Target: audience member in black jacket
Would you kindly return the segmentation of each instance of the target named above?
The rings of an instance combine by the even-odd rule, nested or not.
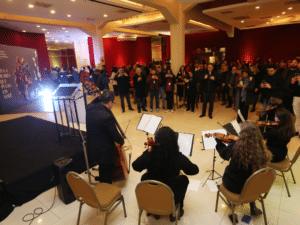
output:
[[[159,143],[161,145],[151,147],[147,150],[138,158],[134,161],[132,165],[133,169],[140,172],[147,168],[147,172],[143,174],[141,180],[156,180],[164,183],[168,185],[173,191],[175,200],[175,204],[180,203],[181,211],[181,217],[183,214],[183,203],[185,195],[189,182],[188,177],[184,175],[180,175],[180,171],[183,170],[184,173],[188,175],[196,175],[199,171],[198,166],[194,164],[185,156],[180,152],[177,142],[178,137],[172,129],[168,127],[162,127],[156,132],[155,137],[155,143]]]
[[[288,149],[287,150],[287,145],[290,141],[290,140],[295,134],[295,130],[294,125],[292,122],[291,114],[290,113],[287,109],[281,108],[282,109],[277,109],[275,115],[275,122],[279,122],[279,126],[277,126],[274,128],[264,133],[263,134],[264,139],[268,140],[267,141],[266,145],[273,155],[273,158],[271,162],[275,162],[274,163],[283,161],[286,158]]]
[[[142,70],[141,68],[137,68],[136,70],[136,74],[133,77],[133,81],[135,89],[135,95],[136,93],[138,111],[140,114],[141,110],[141,104],[142,106],[143,111],[147,111],[145,108],[145,99],[146,95],[145,90],[147,86],[146,79],[146,77],[142,74]]]
[[[228,86],[226,82],[226,78],[227,78],[229,73],[228,68],[228,66],[226,65],[222,65],[222,73],[220,75],[221,88],[222,98],[222,104],[220,105],[226,105],[227,99],[228,101],[228,97],[229,91]]]
[[[167,110],[164,112],[173,112],[174,97],[174,93],[176,81],[176,79],[170,68],[169,67],[166,71],[165,80],[166,80],[165,85],[165,89],[167,104]]]
[[[248,178],[256,171],[267,165],[268,162],[270,162],[272,156],[270,152],[266,147],[263,142],[263,138],[258,127],[254,122],[246,121],[241,125],[241,131],[239,135],[239,139],[235,142],[227,146],[223,143],[220,140],[216,139],[217,143],[216,148],[220,155],[224,160],[230,160],[229,164],[226,168],[222,180],[223,184],[227,190],[236,194],[240,194],[245,183]],[[250,203],[251,215],[257,215],[263,213],[256,207],[254,202]]]
[[[263,109],[265,109],[267,106],[270,98],[273,92],[277,92],[282,90],[283,79],[280,75],[276,73],[276,67],[273,65],[272,65],[268,67],[268,75],[264,76],[264,77],[260,86],[261,90],[260,88],[261,94],[260,101],[263,105]]]
[[[179,101],[181,101],[181,99],[183,96],[183,87],[184,81],[183,79],[187,77],[187,72],[185,70],[184,65],[181,66],[176,78],[177,80],[177,94],[179,97]]]
[[[251,71],[250,76],[252,76],[254,78],[255,82],[253,93],[254,102],[253,107],[251,111],[252,112],[256,111],[255,110],[256,104],[257,103],[259,99],[260,89],[260,85],[262,81],[263,77],[263,74],[258,70],[257,66],[254,65],[250,66],[250,68]]]
[[[209,64],[208,67],[208,73],[204,76],[203,83],[203,106],[202,113],[200,116],[200,117],[204,117],[206,113],[207,102],[209,102],[210,103],[209,108],[209,116],[212,120],[212,115],[214,102],[215,98],[216,90],[219,80],[219,75],[217,72],[213,71],[214,67],[212,64]]]
[[[233,66],[231,71],[232,72],[228,73],[227,72],[226,83],[228,87],[228,106],[225,107],[228,108],[232,107],[232,103],[234,98],[235,98],[236,90],[236,81],[238,76],[237,71],[237,67],[235,66]]]
[[[122,112],[125,112],[124,97],[126,98],[128,105],[129,110],[133,110],[130,102],[129,91],[129,83],[130,79],[127,73],[124,72],[124,68],[122,67],[120,67],[118,71],[118,73],[115,77],[114,80],[116,80],[118,84],[118,89],[120,97],[121,104],[122,110]]]
[[[192,110],[191,111],[191,113],[194,113],[195,102],[197,90],[196,88],[197,80],[194,75],[192,71],[189,71],[188,74],[188,78],[184,79],[185,85],[185,90],[187,98],[187,107],[186,111]]]
[[[112,91],[104,90],[100,98],[96,98],[93,102],[88,105],[86,109],[86,117],[87,139],[87,149],[88,157],[90,162],[96,162],[99,164],[99,168],[100,182],[112,183],[112,178],[114,166],[115,158],[115,149],[116,147],[115,142],[121,145],[124,145],[124,140],[118,131],[115,124],[115,118],[111,110],[113,106],[114,98],[114,94]]]

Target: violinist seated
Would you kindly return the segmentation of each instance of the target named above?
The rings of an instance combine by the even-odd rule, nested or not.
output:
[[[263,141],[263,138],[258,127],[254,122],[246,121],[241,126],[241,130],[238,139],[232,143],[227,146],[223,143],[220,139],[216,138],[217,143],[216,148],[220,155],[224,160],[230,160],[229,164],[226,168],[224,174],[222,178],[222,182],[226,189],[233,193],[240,194],[243,187],[246,181],[253,173],[262,168],[266,166],[270,161],[272,157],[271,153],[266,147]],[[263,212],[255,206],[255,201],[250,204],[251,215],[255,216],[260,214]]]
[[[178,138],[176,134],[171,128],[167,127],[162,127],[156,132],[155,137],[155,143],[146,150],[144,151],[142,155],[133,162],[132,166],[135,171],[141,172],[145,169],[147,169],[146,173],[141,176],[141,181],[148,180],[156,180],[164,183],[170,187],[174,193],[175,203],[176,204],[180,203],[180,216],[182,216],[184,212],[183,209],[184,204],[183,203],[189,182],[188,177],[184,175],[180,175],[180,171],[183,170],[184,173],[188,175],[194,175],[199,173],[199,169],[197,165],[193,164],[189,159],[180,152],[177,142]],[[176,220],[171,214],[170,217],[171,222]],[[155,216],[155,218],[159,218],[159,216]]]
[[[291,113],[286,109],[282,108],[276,110],[275,115],[275,121],[279,123],[280,124],[271,129],[264,133],[263,134],[264,139],[266,139],[266,144],[268,148],[272,153],[273,154],[273,158],[271,162],[279,162],[283,161],[286,157],[288,152],[287,145],[295,134],[295,130],[294,125],[292,121]]]

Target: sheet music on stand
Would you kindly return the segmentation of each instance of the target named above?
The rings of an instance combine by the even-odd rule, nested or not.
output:
[[[143,114],[137,127],[137,129],[154,135],[161,122],[163,118],[161,117],[156,116],[147,114]]]
[[[208,137],[210,138],[205,137],[205,133],[206,134],[221,133],[227,135],[227,131],[224,129],[216,129],[218,130],[214,130],[202,131],[203,144],[204,148],[203,150],[208,150],[215,149],[217,143],[216,142],[214,138],[212,137]]]
[[[228,133],[236,136],[239,136],[239,134],[241,130],[240,126],[237,122],[237,120],[233,120],[235,121],[231,121],[231,122],[224,125],[223,126],[220,124]]]
[[[188,156],[192,156],[192,152],[194,140],[194,134],[184,133],[182,133],[178,132],[178,141],[179,151],[184,155],[188,157]]]

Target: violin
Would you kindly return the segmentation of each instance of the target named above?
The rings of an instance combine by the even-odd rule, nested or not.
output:
[[[259,111],[255,114],[257,115],[261,117],[262,117],[262,115],[266,113],[271,111],[272,110],[277,108],[279,106],[276,106],[278,105],[268,107],[264,110]]]
[[[280,125],[280,123],[278,122],[264,121],[258,121],[255,123],[259,126],[264,127],[271,127]]]
[[[153,147],[151,146],[160,146],[160,144],[158,143],[154,143],[154,141],[152,137],[151,137],[147,139],[149,140],[148,141],[144,143],[146,149],[147,146]]]
[[[211,137],[215,137],[225,143],[231,143],[238,140],[238,136],[232,135],[227,135],[220,133],[214,133],[212,134],[205,134],[204,136],[207,138]]]

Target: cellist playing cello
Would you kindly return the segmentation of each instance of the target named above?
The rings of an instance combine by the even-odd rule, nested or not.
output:
[[[115,150],[116,146],[115,143],[118,143],[121,147],[124,143],[124,136],[122,136],[116,126],[116,120],[111,110],[114,104],[115,97],[113,92],[108,90],[104,90],[99,97],[95,98],[91,104],[87,105],[86,112],[87,143],[87,149],[88,157],[90,162],[96,162],[99,166],[99,177],[100,182],[110,183],[111,185],[114,170],[115,156]]]

